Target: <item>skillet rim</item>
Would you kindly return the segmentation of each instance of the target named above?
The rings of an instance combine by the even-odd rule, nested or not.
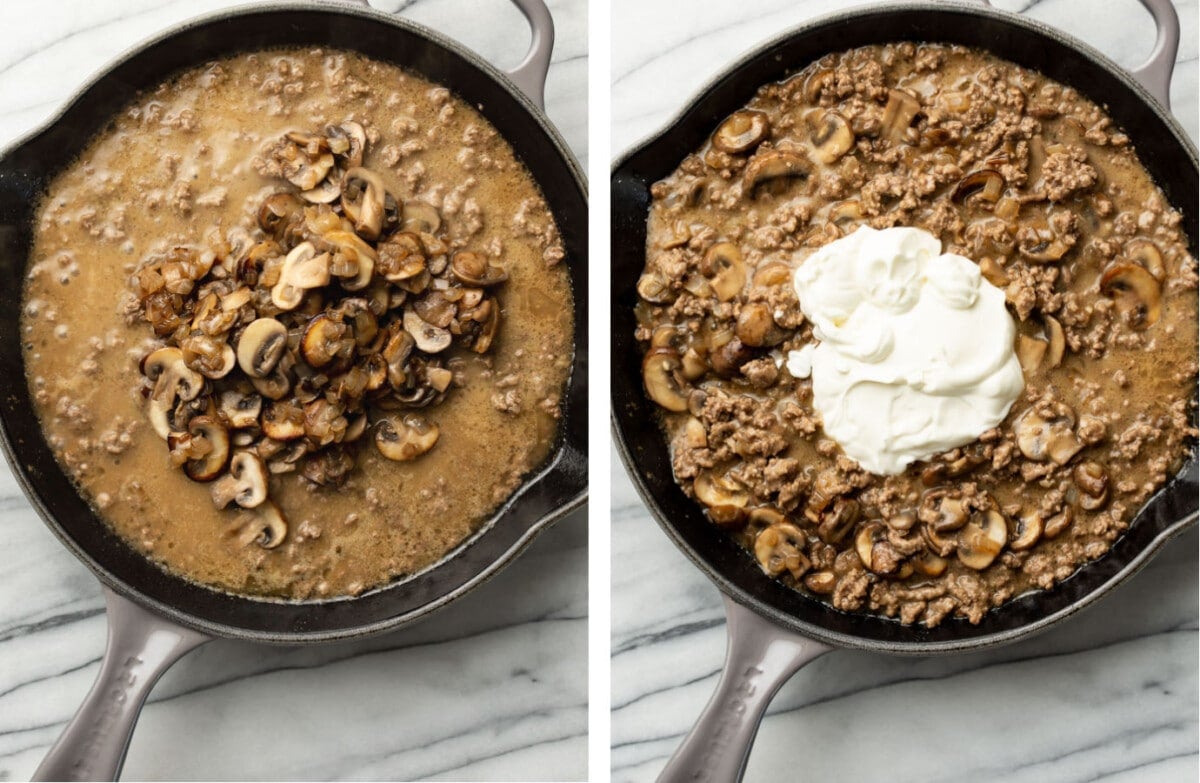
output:
[[[1109,556],[1138,526],[1153,524],[1153,512],[1183,494],[1183,515],[1164,525],[1108,577],[1061,608],[1018,625],[975,636],[970,635],[971,626],[956,618],[947,618],[942,624],[968,631],[943,640],[877,639],[833,630],[801,618],[748,591],[702,555],[685,538],[656,499],[633,450],[633,438],[627,438],[616,402],[624,376],[613,370],[611,381],[610,429],[623,465],[647,510],[670,540],[726,597],[782,628],[832,646],[900,655],[918,655],[973,650],[1013,643],[1042,632],[1098,601],[1142,569],[1164,545],[1197,522],[1197,447],[1194,441],[1182,467],[1135,514],[1128,528],[1099,559],[1085,563],[1049,590],[1031,591],[1035,598],[1061,590],[1077,576],[1109,561]],[[945,17],[963,17],[955,22],[960,25],[980,16],[1017,29],[1023,35],[1043,36],[1077,54],[1090,71],[1100,70],[1119,81],[1170,131],[1178,149],[1194,169],[1199,169],[1196,147],[1175,118],[1130,73],[1094,47],[1043,22],[992,7],[920,1],[878,3],[817,16],[744,50],[735,60],[702,84],[660,128],[647,134],[616,157],[610,169],[611,209],[616,218],[622,194],[617,185],[627,180],[648,186],[641,176],[627,171],[635,160],[684,126],[695,111],[726,82],[795,39],[841,24],[879,23],[894,15],[925,11]],[[872,613],[848,613],[828,608],[844,618],[871,617],[896,626],[906,638],[921,633],[921,626],[902,626],[898,621]],[[763,582],[775,583],[813,603],[829,606],[762,576]],[[615,272],[611,306],[615,309],[618,302]],[[789,71],[801,69],[805,64],[785,63],[782,68]],[[1024,599],[1020,595],[1004,603],[1000,609]],[[614,327],[611,338],[614,349],[618,338]],[[994,54],[1010,62],[1017,62],[1010,56]],[[1196,239],[1194,228],[1189,237],[1194,246]],[[642,393],[640,381],[634,384],[637,393]],[[1107,109],[1109,102],[1095,100]],[[1193,396],[1193,418],[1197,398]]]
[[[218,637],[272,644],[303,644],[342,641],[387,632],[418,621],[478,588],[519,556],[543,532],[564,517],[585,505],[588,496],[586,403],[588,380],[587,219],[578,228],[582,258],[570,267],[574,320],[572,371],[563,389],[563,415],[550,454],[529,472],[515,492],[490,513],[484,524],[434,563],[421,570],[355,596],[303,601],[291,601],[228,592],[172,574],[116,536],[55,458],[52,465],[65,477],[93,520],[103,526],[106,534],[157,571],[160,579],[187,584],[187,590],[200,590],[208,601],[228,601],[262,611],[274,605],[305,609],[366,602],[369,597],[398,590],[418,580],[431,579],[448,564],[462,561],[511,512],[519,517],[511,523],[519,531],[495,556],[431,600],[371,622],[349,623],[335,619],[332,628],[311,631],[307,615],[287,630],[264,630],[201,617],[150,595],[103,566],[88,548],[78,543],[49,508],[20,453],[10,431],[8,406],[0,407],[0,447],[19,486],[43,523],[75,558],[82,562],[104,586],[174,623]],[[194,16],[156,32],[111,57],[63,101],[48,118],[0,149],[0,167],[10,162],[29,145],[61,123],[94,90],[149,51],[181,36],[242,18],[318,13],[339,17],[354,17],[423,39],[425,44],[459,59],[509,97],[541,133],[536,152],[552,151],[573,186],[561,199],[564,203],[577,197],[586,216],[588,201],[587,178],[574,154],[546,114],[503,71],[460,42],[422,24],[394,14],[334,0],[276,1],[238,5]],[[533,519],[524,519],[512,509],[535,489],[553,497],[554,505]],[[461,95],[462,84],[450,86],[414,66],[397,64]],[[189,63],[169,70],[160,80],[203,63],[211,58],[189,56]],[[255,49],[254,45],[233,45],[221,57]],[[89,133],[94,137],[104,126],[96,124]],[[43,193],[47,179],[39,182],[38,194]],[[335,48],[354,48],[337,44],[318,44]],[[70,161],[51,169],[51,177]],[[560,215],[546,195],[557,220]],[[545,195],[544,183],[534,178]],[[27,254],[18,263],[27,264]]]

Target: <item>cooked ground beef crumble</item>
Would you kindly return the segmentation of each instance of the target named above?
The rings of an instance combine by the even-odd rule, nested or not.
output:
[[[821,59],[785,81],[764,86],[746,107],[725,119],[704,146],[652,188],[645,271],[639,282],[638,339],[644,343],[646,392],[661,406],[677,482],[756,557],[765,572],[842,610],[872,612],[932,626],[953,615],[977,624],[988,610],[1032,589],[1048,588],[1107,551],[1139,509],[1179,468],[1196,443],[1192,419],[1197,377],[1197,267],[1175,211],[1140,164],[1130,141],[1096,105],[1068,87],[982,52],[956,46],[903,43],[862,48]],[[921,227],[941,239],[945,250],[975,259],[984,277],[1006,293],[1026,387],[1004,421],[970,444],[913,464],[900,476],[868,474],[825,435],[812,400],[812,381],[790,376],[782,357],[814,340],[791,285],[793,264],[861,225]]]

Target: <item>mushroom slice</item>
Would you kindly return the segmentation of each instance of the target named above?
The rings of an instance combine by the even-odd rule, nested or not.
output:
[[[329,173],[335,163],[333,155],[327,152],[323,152],[314,156],[310,156],[302,152],[297,152],[292,159],[284,162],[283,169],[286,179],[302,191],[307,191],[316,188]]]
[[[735,332],[738,339],[746,345],[753,347],[767,347],[776,345],[784,340],[785,333],[775,325],[769,305],[761,302],[755,302],[743,306],[736,321]]]
[[[712,143],[717,149],[730,154],[741,154],[749,151],[765,140],[770,130],[770,123],[766,113],[754,110],[742,110],[734,113],[725,119],[718,127],[712,137]]]
[[[1101,293],[1113,299],[1131,327],[1136,330],[1144,330],[1155,324],[1161,318],[1161,288],[1159,283],[1149,271],[1142,267],[1131,263],[1119,263],[1109,268],[1102,276],[1100,282]]]
[[[914,96],[901,90],[891,89],[888,93],[888,101],[883,112],[881,134],[892,141],[903,141],[905,134],[920,110],[920,101]]]
[[[235,390],[226,390],[219,395],[218,410],[221,417],[231,429],[246,429],[257,426],[262,407],[262,396],[255,394],[243,394]]]
[[[759,532],[755,539],[754,549],[756,557],[764,573],[775,578],[789,572],[798,581],[811,568],[812,562],[805,554],[806,537],[798,527],[789,523],[782,523],[765,528]]]
[[[740,509],[747,505],[749,498],[748,494],[736,484],[726,477],[717,477],[709,472],[702,472],[694,479],[693,486],[697,499],[710,508],[725,506],[732,506]]]
[[[926,551],[914,556],[910,561],[917,572],[927,577],[934,578],[940,577],[946,570],[949,564],[947,559],[932,552]]]
[[[822,516],[817,532],[823,542],[831,545],[840,543],[857,523],[861,513],[861,505],[857,500],[840,497],[834,503],[833,508]]]
[[[268,489],[268,475],[263,461],[255,453],[245,450],[239,450],[233,454],[229,467],[229,472],[216,481],[212,488],[212,499],[217,508],[224,508],[233,502],[244,508],[254,508],[266,501]]]
[[[961,179],[952,194],[951,199],[956,202],[962,202],[973,196],[977,195],[979,200],[991,204],[995,204],[1003,193],[1005,182],[1003,177],[999,172],[992,169],[980,169],[968,174]]]
[[[1022,334],[1018,336],[1017,349],[1017,354],[1021,368],[1026,376],[1032,375],[1042,363],[1049,347],[1046,341]]]
[[[657,270],[646,270],[639,279],[637,286],[637,292],[642,299],[653,304],[668,304],[676,298],[677,294],[672,290],[668,281]]]
[[[411,308],[406,308],[403,317],[403,328],[414,340],[417,348],[427,353],[434,354],[446,349],[451,345],[452,335],[448,330],[436,326],[425,321]]]
[[[808,158],[801,153],[784,150],[760,150],[750,160],[746,167],[743,177],[743,193],[750,195],[761,185],[767,182],[784,178],[805,178],[811,173],[812,165]]]
[[[345,289],[351,291],[361,290],[370,284],[378,258],[377,251],[354,232],[342,230],[334,230],[324,234],[321,239],[337,247],[337,251],[357,262],[357,275],[351,279],[341,279],[341,286]]]
[[[251,382],[257,392],[267,399],[280,400],[291,390],[291,380],[281,361],[270,374],[261,378],[250,378]]]
[[[288,227],[296,224],[303,220],[304,203],[292,193],[275,193],[265,199],[258,213],[258,224],[267,234],[280,238]]]
[[[237,364],[251,379],[267,377],[277,365],[287,348],[287,328],[279,320],[265,317],[257,319],[248,325],[239,338],[237,346]]]
[[[1131,261],[1140,265],[1148,271],[1160,283],[1166,278],[1166,270],[1163,257],[1157,245],[1148,239],[1136,238],[1129,241],[1124,248],[1124,253]]]
[[[302,408],[290,402],[284,402],[276,401],[263,412],[261,425],[265,435],[274,440],[284,442],[297,439],[305,435],[304,412]]]
[[[400,230],[417,233],[436,234],[441,226],[441,218],[437,209],[426,203],[418,201],[408,201],[403,206]]]
[[[244,544],[256,543],[264,549],[273,549],[279,546],[287,536],[288,530],[288,523],[282,512],[274,502],[267,500],[255,508],[255,519],[246,529],[243,539]]]
[[[1028,512],[1013,519],[1009,535],[1009,548],[1014,551],[1024,551],[1033,547],[1040,539],[1043,533],[1044,525],[1041,515],[1035,512]]]
[[[183,465],[185,473],[194,481],[205,482],[215,480],[228,464],[230,452],[230,440],[226,428],[217,420],[209,416],[195,416],[188,424],[187,433],[183,435],[174,433],[168,438],[168,442],[174,452],[182,439],[186,444],[184,449],[188,456]]]
[[[236,365],[236,358],[233,348],[223,341],[201,333],[197,333],[184,338],[180,345],[182,355],[186,364],[206,377],[213,379],[224,378]]]
[[[345,324],[322,313],[310,320],[305,329],[300,344],[300,353],[308,365],[316,369],[323,368],[336,358],[353,349],[354,343],[347,335],[349,329]]]
[[[400,231],[378,245],[378,267],[380,272],[387,281],[397,283],[415,277],[425,270],[427,265],[426,250],[419,236],[412,232]]]
[[[378,238],[383,224],[387,191],[381,176],[376,172],[360,166],[346,172],[342,179],[341,204],[346,217],[352,221],[355,231],[366,240],[374,240]]]
[[[1019,229],[1017,236],[1017,248],[1020,254],[1029,260],[1040,263],[1046,263],[1060,260],[1070,249],[1071,245],[1065,242],[1054,234],[1049,228],[1038,229],[1030,227]]]
[[[310,242],[303,242],[295,247],[286,257],[281,268],[279,280],[271,290],[271,298],[274,305],[282,310],[292,310],[299,306],[306,290],[321,287],[328,284],[330,277],[329,268],[331,256],[327,253],[318,254],[314,245]]]
[[[873,573],[884,575],[894,573],[901,564],[897,554],[886,545],[885,526],[879,522],[872,522],[861,527],[855,538],[855,549],[863,566]]]
[[[1049,339],[1048,349],[1045,356],[1046,366],[1052,368],[1059,366],[1064,356],[1066,347],[1065,333],[1059,321],[1052,316],[1044,315],[1045,330]]]
[[[461,251],[454,254],[451,260],[450,267],[451,271],[456,278],[465,285],[482,288],[496,285],[508,279],[507,273],[503,268],[491,264],[486,257],[478,253],[467,251]]]
[[[193,400],[198,396],[204,385],[204,377],[187,366],[181,350],[176,347],[162,347],[148,354],[141,362],[140,370],[147,378],[156,383],[151,396],[157,399],[169,399],[169,403],[173,406],[175,397],[185,401]]]
[[[428,422],[422,417],[416,414],[409,414],[401,420],[394,416],[381,419],[376,426],[375,443],[381,454],[388,459],[398,461],[410,461],[429,451],[436,443],[440,434],[437,425]]]
[[[841,225],[851,222],[860,220],[864,217],[861,206],[861,201],[857,199],[847,199],[830,205],[827,215],[827,219],[831,222],[837,225]]]
[[[338,200],[342,194],[342,185],[338,178],[331,175],[322,180],[316,187],[299,192],[300,197],[309,203],[320,204],[330,204]]]
[[[805,115],[804,120],[809,130],[809,138],[813,145],[816,159],[827,165],[832,164],[853,148],[855,139],[854,134],[846,120],[835,111],[823,109],[814,109]]]
[[[1054,539],[1067,529],[1071,524],[1073,520],[1073,510],[1068,506],[1046,520],[1043,532],[1043,537],[1047,539]]]
[[[383,379],[390,383],[395,388],[399,388],[405,385],[407,381],[406,364],[415,345],[415,341],[411,334],[404,330],[398,330],[389,337],[380,354],[383,370]],[[380,388],[383,381],[376,381],[379,370],[377,363],[367,367],[368,373],[367,389]]]
[[[999,555],[1008,539],[1008,529],[1003,514],[993,509],[977,513],[958,535],[957,558],[970,569],[981,570],[987,568]]]
[[[719,301],[729,301],[741,293],[747,278],[747,272],[740,250],[733,243],[723,242],[710,247],[702,260],[701,271],[708,279]]]
[[[1049,460],[1059,465],[1065,464],[1084,447],[1074,432],[1075,417],[1069,408],[1059,402],[1049,406],[1049,413],[1042,415],[1036,407],[1029,409],[1017,419],[1014,425],[1018,448],[1027,458],[1037,461]]]
[[[338,126],[328,126],[324,132],[326,141],[331,152],[336,156],[341,159],[345,168],[352,169],[362,165],[365,150],[367,142],[366,132],[361,124],[351,121],[347,121]]]
[[[832,593],[836,586],[837,582],[837,578],[833,571],[825,570],[820,570],[806,575],[803,581],[805,587],[815,594],[824,595]]]
[[[644,384],[648,395],[655,403],[667,410],[675,412],[682,412],[688,410],[687,393],[687,386],[681,374],[681,357],[675,349],[664,348],[649,351],[644,358],[642,367]]]
[[[1100,508],[1107,502],[1109,481],[1108,475],[1104,468],[1096,462],[1089,461],[1078,464],[1073,472],[1073,480],[1080,491],[1079,504],[1082,509],[1092,511]]]

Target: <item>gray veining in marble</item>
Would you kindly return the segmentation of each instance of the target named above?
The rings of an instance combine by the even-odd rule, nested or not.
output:
[[[909,659],[840,650],[821,658],[788,682],[773,702],[750,757],[746,780],[1056,783],[1173,783],[1198,779],[1197,535],[1194,529],[1168,546],[1143,572],[1104,601],[1051,632],[1016,645],[987,652],[938,658]],[[613,483],[612,573],[612,781],[652,781],[712,694],[725,649],[724,618],[717,591],[673,546],[648,515],[614,452],[611,458]],[[613,155],[661,128],[702,86],[742,52],[809,19],[860,2],[823,0],[698,0],[685,15],[674,2],[618,0],[614,4],[612,63]],[[1135,0],[1006,0],[996,5],[1024,13],[1074,34],[1128,66],[1136,65],[1153,44],[1153,23]],[[1197,1],[1176,1],[1184,32],[1171,94],[1175,112],[1194,141],[1197,135]]]
[[[587,679],[586,514],[574,513],[538,540],[518,561],[473,594],[415,627],[365,641],[312,648],[279,648],[220,641],[193,652],[169,671],[154,691],[134,736],[124,779],[364,779],[577,780],[586,777]],[[99,584],[45,529],[6,468],[0,471],[0,534],[5,538],[0,566],[0,780],[27,779],[93,683],[104,644],[105,626]],[[38,126],[95,70],[135,43],[185,19],[237,3],[226,0],[55,0],[5,0],[0,5],[0,28],[8,34],[0,55],[0,146]],[[398,3],[404,15],[456,38],[502,67],[516,64],[528,43],[528,28],[515,8],[503,0],[473,3],[469,15],[456,0],[413,0]],[[558,31],[547,95],[548,112],[580,159],[586,160],[587,6],[578,0],[550,2]]]

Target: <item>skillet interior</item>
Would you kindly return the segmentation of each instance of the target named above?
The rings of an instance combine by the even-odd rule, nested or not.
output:
[[[647,425],[657,413],[644,394],[641,378],[642,349],[634,339],[635,284],[643,268],[650,184],[668,175],[684,157],[701,146],[721,118],[744,105],[761,85],[783,78],[828,53],[871,44],[905,40],[950,42],[978,47],[1043,73],[1099,101],[1131,136],[1141,159],[1174,206],[1182,210],[1191,253],[1197,249],[1197,158],[1194,146],[1148,95],[1104,56],[1044,26],[1008,14],[925,3],[855,11],[818,20],[751,53],[708,86],[669,127],[618,162],[612,174],[612,392],[614,427],[625,464],[656,519],[677,545],[731,597],[778,624],[835,645],[902,653],[922,653],[970,648],[1011,641],[1045,627],[1083,607],[1138,569],[1164,540],[1182,528],[1181,520],[1195,520],[1197,505],[1197,465],[1195,451],[1177,476],[1143,508],[1125,535],[1104,556],[1048,591],[1030,593],[988,613],[978,626],[954,617],[931,629],[869,615],[843,613],[764,576],[750,556],[716,528],[674,482],[668,449],[658,429]]]
[[[477,585],[526,546],[535,534],[583,500],[586,487],[587,214],[583,178],[564,143],[526,98],[505,84],[502,74],[452,42],[413,24],[372,12],[341,8],[259,7],[203,19],[167,34],[128,55],[83,91],[51,125],[8,151],[0,161],[0,278],[10,281],[0,292],[0,425],[9,462],[37,510],[63,542],[109,586],[179,622],[210,633],[266,641],[319,641],[382,631],[419,618]],[[575,303],[574,363],[557,440],[549,458],[479,531],[432,568],[355,598],[315,602],[262,601],[218,592],[166,573],[117,538],[79,495],[54,458],[38,424],[26,386],[19,331],[21,288],[30,247],[32,213],[50,178],[72,161],[96,132],[140,90],[152,87],[173,72],[244,50],[307,44],[346,48],[412,69],[450,88],[479,109],[511,144],[541,187],[554,214],[567,251]]]

